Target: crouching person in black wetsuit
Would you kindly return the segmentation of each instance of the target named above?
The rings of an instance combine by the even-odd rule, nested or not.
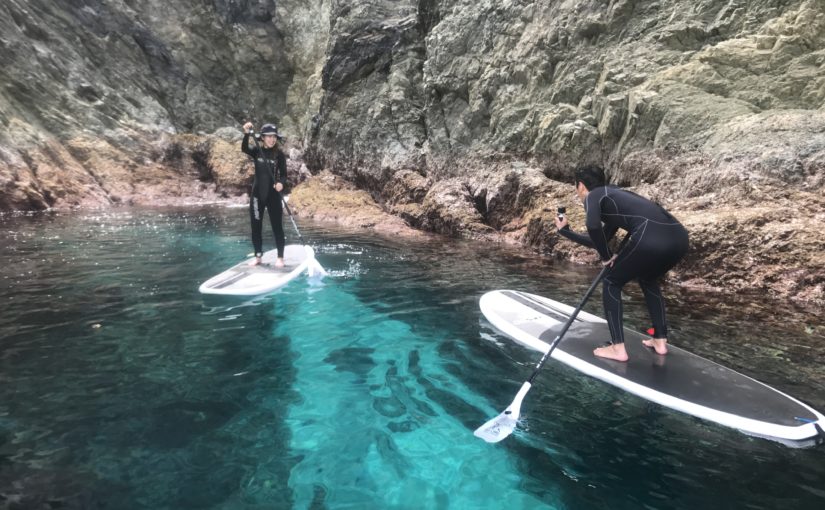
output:
[[[279,146],[279,141],[282,137],[278,134],[277,127],[271,124],[265,124],[260,130],[262,146],[256,143],[254,147],[250,147],[249,142],[253,127],[253,123],[247,122],[243,127],[244,134],[241,150],[253,158],[255,165],[255,174],[250,195],[250,213],[252,232],[252,240],[256,258],[249,265],[259,265],[263,254],[262,243],[263,213],[266,208],[268,212],[276,243],[277,253],[276,267],[284,267],[285,236],[283,226],[283,214],[281,196],[287,181],[286,158]]]
[[[583,203],[586,213],[587,236],[570,230],[566,218],[556,218],[556,227],[561,235],[580,244],[596,249],[604,265],[612,267],[603,282],[603,296],[604,308],[611,336],[611,344],[593,350],[596,356],[622,361],[629,360],[624,343],[623,328],[622,290],[625,284],[634,279],[639,282],[654,326],[653,339],[643,341],[646,346],[655,349],[656,354],[667,354],[667,329],[665,305],[658,281],[666,272],[676,265],[688,250],[688,232],[670,213],[659,205],[632,192],[606,185],[604,170],[597,166],[586,166],[578,169],[575,174],[576,193]],[[612,254],[607,244],[619,229],[624,229],[631,238],[623,250],[616,254]]]

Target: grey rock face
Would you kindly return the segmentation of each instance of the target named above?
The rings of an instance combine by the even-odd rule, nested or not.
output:
[[[712,210],[739,210],[797,201],[806,205],[811,219],[825,213],[821,198],[825,177],[825,0],[686,1],[622,0],[225,0],[168,2],[159,0],[7,0],[0,4],[0,210],[163,202],[171,198],[239,197],[247,186],[246,160],[226,130],[237,130],[245,120],[278,122],[298,160],[289,161],[296,173],[328,170],[369,192],[381,206],[419,228],[472,237],[507,236],[574,259],[582,256],[557,244],[543,227],[544,209],[571,199],[569,182],[575,165],[596,161],[608,169],[611,180],[661,202],[689,222]],[[804,280],[822,296],[825,268],[817,262]]]
[[[380,191],[397,170],[411,169],[436,181],[475,174],[493,157],[529,162],[551,178],[566,179],[575,164],[594,161],[607,165],[615,181],[627,185],[655,182],[663,171],[644,166],[645,154],[658,152],[673,160],[692,152],[709,158],[723,182],[739,182],[729,163],[747,167],[754,178],[818,188],[822,181],[821,154],[825,145],[825,9],[821,0],[730,2],[581,1],[571,2],[422,0],[378,1],[219,0],[196,2],[74,0],[57,4],[43,0],[10,0],[2,5],[0,138],[5,164],[25,171],[25,152],[46,143],[81,138],[103,139],[139,167],[166,149],[158,144],[165,134],[208,133],[249,120],[278,122],[294,143],[304,145],[310,170],[331,169],[387,200]],[[18,195],[28,181],[18,174],[5,197]],[[704,192],[682,180],[671,188],[690,195]]]
[[[278,24],[279,9],[273,0],[216,0],[212,2],[193,2],[77,0],[57,3],[43,0],[9,0],[0,7],[0,143],[1,209],[36,208],[118,202],[107,187],[109,176],[116,168],[130,167],[131,182],[160,184],[170,179],[198,194],[198,186],[192,184],[191,176],[170,167],[163,155],[180,144],[172,139],[178,134],[209,133],[223,126],[237,127],[246,120],[271,121],[294,126],[305,112],[293,116],[289,113],[290,89],[297,76],[288,53],[291,44],[302,45],[300,38],[284,38]],[[66,182],[58,183],[48,175],[62,173]],[[50,153],[68,150],[67,158],[54,158]],[[82,154],[71,156],[73,146],[83,146]],[[91,180],[90,186],[72,184]],[[112,157],[95,157],[109,152]]]
[[[615,169],[614,178],[629,186],[652,181],[660,174],[655,168],[619,169],[627,157],[638,152],[700,153],[712,157],[723,172],[726,160],[745,160],[762,179],[779,178],[762,163],[768,157],[776,167],[819,154],[825,148],[823,136],[825,14],[822,2],[551,2],[483,1],[467,2],[388,2],[369,10],[349,8],[333,26],[319,126],[310,140],[318,166],[329,166],[379,188],[394,168],[422,168],[431,176],[455,177],[468,162],[498,155],[535,162],[551,177],[565,177],[577,163],[596,161]],[[743,130],[748,132],[747,148],[735,149],[722,139],[739,139]],[[793,140],[774,135],[793,122]],[[815,185],[819,176],[804,182]]]

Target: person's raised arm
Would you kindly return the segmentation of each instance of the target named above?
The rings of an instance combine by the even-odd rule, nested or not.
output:
[[[243,129],[244,135],[242,142],[241,151],[255,158],[257,155],[257,148],[251,148],[249,145],[249,138],[252,134],[253,126],[252,122],[248,122],[243,125]]]
[[[570,229],[568,225],[562,229],[558,229],[558,233],[564,237],[586,247],[591,248],[595,248],[594,244],[589,236],[581,234]]]
[[[596,248],[589,236],[578,233],[570,229],[566,216],[562,218],[557,216],[555,219],[555,223],[559,234],[566,238],[579,244],[591,248]]]

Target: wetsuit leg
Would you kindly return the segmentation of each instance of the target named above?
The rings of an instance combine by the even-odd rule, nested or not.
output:
[[[603,301],[605,313],[613,343],[624,343],[623,326],[622,288],[631,280],[638,280],[643,291],[648,309],[655,328],[655,338],[666,338],[667,331],[665,305],[658,282],[665,273],[678,263],[687,251],[688,239],[686,230],[680,225],[661,225],[652,223],[645,226],[619,256],[613,267],[604,280],[603,289]]]
[[[634,278],[636,270],[636,264],[632,264],[630,260],[625,260],[620,265],[618,260],[613,269],[603,280],[603,305],[611,336],[611,342],[615,344],[624,342],[623,329],[622,289],[627,282]]]
[[[283,227],[283,214],[282,205],[280,197],[277,193],[272,193],[269,198],[267,207],[272,228],[275,239],[278,255],[279,258],[283,258],[285,246],[285,235]]]
[[[256,257],[257,256],[261,256],[263,252],[262,249],[262,237],[263,215],[263,211],[265,204],[260,203],[258,197],[253,193],[250,198],[250,205],[249,210],[250,214],[252,242]]]
[[[666,308],[659,284],[659,280],[683,258],[689,247],[688,232],[680,225],[671,225],[656,227],[656,236],[651,236],[658,241],[658,246],[648,248],[657,254],[655,263],[650,265],[647,271],[643,272],[638,278],[639,284],[644,295],[654,330],[653,338],[667,338],[667,331]]]
[[[667,338],[667,332],[666,309],[665,304],[658,281],[658,277],[650,278],[639,278],[639,283],[645,299],[653,327],[654,333],[652,338]]]

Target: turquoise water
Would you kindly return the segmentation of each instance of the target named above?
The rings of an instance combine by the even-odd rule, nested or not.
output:
[[[256,299],[204,298],[196,286],[250,252],[246,209],[203,208],[2,216],[0,251],[0,508],[227,509],[289,508],[310,509],[448,509],[825,508],[825,448],[794,450],[660,408],[550,361],[525,401],[523,427],[503,443],[491,446],[474,437],[471,431],[506,408],[537,360],[537,355],[517,347],[488,327],[478,312],[478,298],[486,289],[517,288],[574,303],[593,279],[592,269],[569,266],[505,248],[468,242],[400,240],[300,222],[331,276],[319,283],[299,279],[272,296]],[[825,324],[803,310],[776,310],[748,296],[706,296],[671,289],[673,338],[678,344],[775,386],[825,410]],[[639,295],[631,294],[627,307],[628,326],[646,326]],[[598,296],[586,309],[598,314]]]

